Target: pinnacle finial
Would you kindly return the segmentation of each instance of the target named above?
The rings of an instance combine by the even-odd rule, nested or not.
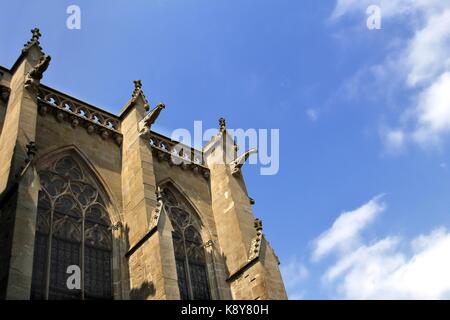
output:
[[[42,53],[42,48],[38,45],[40,44],[39,40],[41,36],[40,30],[37,28],[33,28],[31,31],[32,35],[31,39],[25,44],[23,49],[22,50],[24,53],[28,51],[34,44],[37,44],[39,48],[41,51]]]
[[[136,102],[138,97],[141,96],[142,100],[143,98],[144,108],[147,113],[148,112],[150,108],[149,104],[143,92],[142,87],[142,81],[140,80],[135,80],[133,81],[134,85],[134,90],[132,94],[131,100],[131,104],[137,103]]]
[[[142,88],[142,84],[141,80],[134,80],[135,89],[140,89]]]
[[[159,186],[156,188],[156,192],[155,192],[157,197],[157,201],[161,200],[162,198],[162,192],[160,187]]]
[[[140,93],[144,101],[144,106],[146,111],[147,111],[151,108],[150,107],[146,98],[144,94],[143,95],[142,85],[142,81],[140,80],[134,80],[134,85],[135,87],[132,96],[132,100],[135,101]]]
[[[37,41],[38,42],[41,36],[40,30],[37,28],[33,28],[31,31],[32,35],[32,39],[31,40],[33,41]]]
[[[137,96],[137,95],[142,89],[142,84],[141,80],[134,80],[133,83],[134,81],[134,85],[135,87],[133,93],[133,97]]]
[[[35,155],[37,151],[37,149],[36,145],[34,141],[30,141],[26,146],[27,150],[27,155],[29,158],[33,158]]]
[[[221,133],[222,132],[226,130],[226,122],[224,118],[222,116],[219,120],[219,125]]]

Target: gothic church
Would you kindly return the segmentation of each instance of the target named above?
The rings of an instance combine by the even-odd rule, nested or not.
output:
[[[0,299],[201,299],[287,299],[279,268],[279,261],[263,233],[262,222],[254,217],[252,209],[253,200],[248,196],[241,170],[246,157],[237,157],[237,148],[228,136],[223,118],[217,133],[200,151],[187,146],[177,148],[180,144],[152,130],[152,125],[164,109],[163,103],[151,108],[144,94],[140,80],[134,82],[135,88],[129,101],[125,103],[119,115],[113,114],[44,85],[41,81],[52,59],[41,50],[39,29],[32,29],[32,36],[11,68],[0,67]],[[70,271],[79,273],[79,286],[68,286]]]

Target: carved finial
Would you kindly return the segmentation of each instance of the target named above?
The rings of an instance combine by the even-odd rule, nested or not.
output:
[[[142,84],[141,80],[133,80],[135,88],[132,95],[134,97],[136,97],[142,89]]]
[[[39,42],[41,35],[40,31],[38,28],[34,28],[31,30],[32,36],[32,38],[25,44],[23,50],[21,51],[25,52],[29,50],[34,44],[37,44],[39,47],[40,42]],[[42,53],[42,49],[40,46],[39,49]]]
[[[219,120],[219,124],[220,132],[224,132],[226,129],[226,122],[224,118],[222,116]]]
[[[142,84],[141,80],[134,80],[134,85],[135,87],[132,96],[132,102],[134,103],[136,100],[139,94],[141,95],[144,101],[144,107],[147,112],[150,109],[149,104],[143,92],[142,88]]]
[[[259,219],[255,219],[254,222],[254,226],[256,230],[256,235],[252,240],[250,247],[248,261],[258,258],[261,250],[261,247],[263,238],[262,225],[262,221]]]
[[[32,159],[35,155],[37,151],[37,148],[35,142],[31,141],[32,142],[28,142],[30,143],[26,145],[27,151],[27,155],[29,159]]]
[[[32,34],[32,41],[40,42],[39,41],[39,40],[41,36],[40,30],[38,28],[34,28],[31,30]]]
[[[123,229],[123,225],[119,220],[117,223],[110,226],[111,230],[118,231],[116,230]]]
[[[35,155],[37,151],[36,147],[35,142],[31,141],[26,145],[27,153],[26,151],[27,157],[24,162],[25,162],[24,165],[20,166],[19,170],[15,176],[16,178],[20,178],[24,176],[28,169],[32,164]]]
[[[157,198],[157,202],[158,201],[162,200],[162,195],[161,188],[158,186],[155,193],[156,193]]]
[[[262,222],[261,220],[257,218],[257,219],[254,220],[254,226],[257,231],[262,231],[263,227],[262,229]]]
[[[207,242],[203,244],[203,247],[208,248],[206,247],[211,247],[215,244],[214,243],[212,240],[208,240]]]

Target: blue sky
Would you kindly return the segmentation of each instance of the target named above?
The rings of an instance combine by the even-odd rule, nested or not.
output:
[[[447,271],[450,266],[450,175],[449,146],[450,116],[450,2],[434,0],[332,0],[326,1],[238,0],[56,1],[15,1],[2,5],[5,14],[0,21],[0,65],[11,67],[34,26],[42,31],[41,45],[53,59],[42,82],[116,114],[131,96],[134,79],[142,79],[144,91],[152,106],[161,101],[167,106],[154,128],[166,134],[177,128],[193,129],[193,120],[203,120],[203,127],[217,127],[217,119],[224,115],[230,128],[280,128],[280,172],[272,176],[261,176],[257,164],[244,168],[249,194],[256,200],[253,213],[264,221],[264,231],[281,260],[283,273],[290,298],[316,299],[345,298],[450,298],[450,279]],[[67,8],[71,3],[81,7],[81,30],[66,29]],[[381,9],[381,29],[368,30],[366,8],[374,3]]]

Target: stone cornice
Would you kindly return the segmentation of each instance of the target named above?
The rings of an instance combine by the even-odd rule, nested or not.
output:
[[[64,121],[70,123],[73,128],[80,126],[85,128],[89,134],[96,134],[101,136],[103,140],[112,139],[120,146],[123,140],[122,135],[117,128],[119,127],[119,123],[116,119],[111,119],[107,113],[95,110],[86,105],[60,95],[52,91],[40,87],[38,94],[38,102],[39,114],[44,117],[48,114],[53,114],[60,123]]]
[[[209,179],[210,175],[209,168],[197,163],[190,162],[178,156],[171,153],[166,150],[153,146],[152,145],[152,150],[153,154],[157,157],[158,161],[167,161],[170,166],[179,166],[183,170],[191,170],[194,174],[198,174],[202,175],[205,179]],[[179,165],[177,161],[173,161],[175,160],[179,160]]]
[[[68,94],[55,89],[45,85],[41,83],[40,86],[41,95],[44,94],[53,94],[49,97],[52,98],[54,94],[58,99],[63,101],[65,100],[69,100],[75,103],[83,106],[91,110],[95,113],[97,112],[102,114],[104,118],[108,119],[112,119],[117,125],[116,130],[120,129],[119,128],[120,121],[118,116],[103,109],[95,106],[89,103],[76,98]]]
[[[203,156],[202,152],[181,143],[172,140],[154,132],[150,131],[146,135],[141,137],[148,141],[152,149],[152,152],[156,157],[158,161],[167,161],[170,166],[178,166],[183,170],[192,170],[193,173],[202,175],[205,179],[209,179],[210,175],[210,172],[208,167],[204,165]]]

